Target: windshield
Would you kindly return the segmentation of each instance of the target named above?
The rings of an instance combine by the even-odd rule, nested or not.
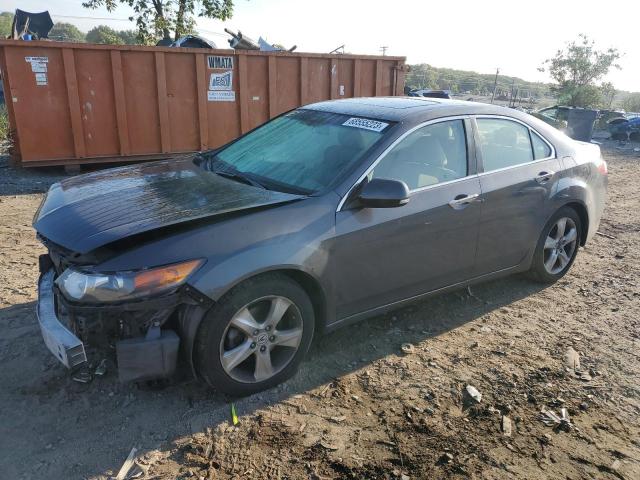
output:
[[[251,179],[266,188],[307,194],[323,190],[348,173],[358,162],[389,130],[391,123],[339,114],[311,110],[299,109],[272,120],[212,155],[203,154],[200,166],[210,171]]]

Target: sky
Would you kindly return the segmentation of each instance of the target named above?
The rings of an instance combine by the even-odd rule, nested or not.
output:
[[[346,52],[360,54],[381,54],[380,47],[387,46],[387,55],[406,56],[408,64],[427,63],[434,66],[493,73],[499,67],[501,74],[520,77],[532,81],[550,81],[548,74],[537,71],[544,60],[551,57],[569,41],[577,39],[579,33],[585,33],[594,40],[599,48],[616,47],[624,54],[620,62],[622,69],[612,71],[606,79],[622,90],[640,91],[640,44],[637,33],[640,3],[636,0],[618,2],[611,9],[606,2],[590,0],[474,0],[459,0],[455,2],[416,0],[235,0],[233,19],[224,22],[208,19],[198,19],[198,33],[214,41],[220,48],[228,48],[224,27],[242,32],[255,40],[260,36],[273,43],[280,43],[287,47],[298,45],[298,51],[315,52],[328,52],[344,43]],[[135,28],[126,18],[132,13],[128,7],[120,6],[111,14],[104,9],[90,10],[82,8],[82,0],[0,0],[0,11],[12,11],[17,7],[29,11],[49,10],[54,20],[74,23],[84,32],[99,24],[106,24],[116,29]]]

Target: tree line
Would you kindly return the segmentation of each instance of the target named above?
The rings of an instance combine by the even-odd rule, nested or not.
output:
[[[482,74],[475,72],[433,67],[427,64],[412,65],[406,79],[406,85],[411,88],[444,89],[458,94],[471,95],[494,96],[499,99],[507,99],[516,98],[534,104],[544,97],[553,98],[556,103],[576,107],[602,109],[621,108],[630,112],[640,112],[640,93],[619,92],[611,82],[605,80],[610,71],[621,68],[617,61],[622,57],[622,53],[616,48],[599,49],[588,36],[581,34],[577,40],[568,43],[540,66],[538,70],[547,72],[553,81],[553,83],[529,82],[519,78],[492,74]]]
[[[52,40],[70,42],[82,42],[104,44],[140,44],[137,32],[133,30],[116,30],[106,25],[100,25],[93,28],[86,33],[81,31],[73,24],[61,22],[55,22],[47,37]],[[0,15],[0,37],[5,38],[11,34],[11,29],[13,18],[13,13],[9,12],[2,12]]]
[[[410,70],[405,79],[406,85],[410,88],[448,90],[455,94],[488,96],[493,94],[495,74],[485,74],[469,71],[435,67],[428,64],[410,65]],[[551,95],[550,85],[539,82],[531,82],[515,77],[503,75],[498,75],[496,87],[496,93],[498,97],[511,94],[512,89],[518,88],[520,98],[530,98],[536,100],[543,97],[547,97]]]

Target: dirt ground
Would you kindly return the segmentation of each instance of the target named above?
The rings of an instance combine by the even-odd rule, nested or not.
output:
[[[610,171],[610,197],[599,235],[580,253],[570,274],[547,289],[516,276],[442,296],[317,339],[298,375],[278,388],[234,402],[240,420],[236,427],[230,424],[230,399],[209,390],[183,373],[164,389],[118,383],[112,364],[106,376],[87,384],[77,384],[45,349],[34,314],[38,254],[44,251],[35,238],[30,222],[47,186],[62,176],[60,169],[18,171],[0,160],[0,478],[13,479],[104,479],[115,475],[133,447],[137,448],[137,463],[145,479],[309,478],[398,479],[473,478],[640,479],[640,195],[640,152],[610,142],[605,149]],[[551,410],[559,416],[565,407],[570,421],[548,427],[541,419],[541,410]],[[570,347],[579,354],[580,369],[569,368],[564,356]],[[479,403],[464,393],[469,384],[483,395]]]

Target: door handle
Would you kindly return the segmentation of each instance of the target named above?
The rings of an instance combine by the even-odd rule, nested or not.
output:
[[[450,206],[455,209],[460,209],[464,208],[470,204],[484,201],[480,198],[480,194],[476,193],[471,195],[463,194],[458,195],[452,200],[449,203]]]
[[[535,181],[542,184],[545,183],[551,179],[555,173],[556,172],[550,171],[544,171],[537,174],[539,175],[535,177]]]

